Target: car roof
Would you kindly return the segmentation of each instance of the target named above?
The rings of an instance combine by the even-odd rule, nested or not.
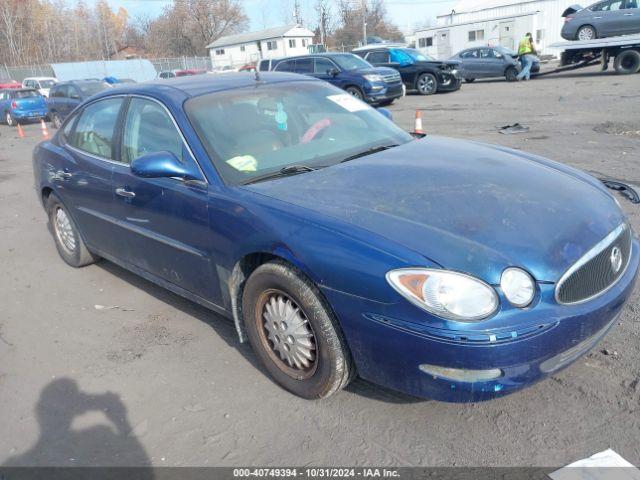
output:
[[[370,50],[384,49],[401,48],[409,48],[407,44],[395,43],[387,43],[385,44],[371,44],[353,49],[352,52],[362,52]]]
[[[175,93],[180,93],[185,97],[192,97],[214,92],[256,86],[256,77],[254,72],[235,72],[223,75],[198,75],[174,78],[163,80],[153,80],[145,82],[125,84],[116,84],[114,88],[98,93],[95,98],[117,94],[147,94],[152,96],[175,97]],[[319,81],[313,77],[283,72],[259,72],[259,84],[273,84],[306,81]]]
[[[44,80],[58,80],[54,77],[49,77],[44,76],[40,77],[25,77],[23,81],[28,80],[39,80],[37,81]]]

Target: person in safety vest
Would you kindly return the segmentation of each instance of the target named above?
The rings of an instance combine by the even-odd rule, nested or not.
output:
[[[518,53],[522,67],[521,71],[517,77],[518,80],[529,80],[530,78],[531,69],[535,60],[537,52],[533,41],[533,37],[531,33],[527,33],[519,44]]]

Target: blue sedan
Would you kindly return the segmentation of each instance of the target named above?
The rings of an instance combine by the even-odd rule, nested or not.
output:
[[[181,78],[155,83],[133,84],[102,92],[74,110],[53,139],[36,147],[33,162],[37,193],[47,211],[58,252],[69,265],[77,268],[104,258],[234,320],[240,341],[249,340],[257,357],[279,385],[306,399],[325,398],[347,385],[356,376],[413,395],[447,401],[477,401],[511,393],[565,367],[596,345],[615,324],[634,287],[639,261],[638,240],[614,198],[593,177],[558,163],[511,149],[437,137],[415,139],[372,108],[328,83],[293,74],[265,73],[258,76],[238,74]]]

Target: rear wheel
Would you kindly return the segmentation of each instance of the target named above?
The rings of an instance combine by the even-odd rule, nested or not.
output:
[[[615,58],[614,63],[614,67],[617,73],[622,74],[632,74],[636,73],[640,71],[640,52],[633,50],[627,50],[618,54]]]
[[[505,72],[505,77],[507,81],[512,82],[517,80],[518,71],[515,66],[510,66]]]
[[[364,97],[364,96],[361,90],[357,87],[353,86],[350,86],[345,89],[347,93],[363,101]]]
[[[576,40],[590,40],[597,39],[597,33],[594,27],[590,25],[586,25],[579,28],[576,35]]]
[[[430,95],[436,93],[438,88],[437,81],[436,77],[432,74],[428,73],[422,73],[418,78],[416,82],[416,88],[418,92],[422,95]]]
[[[250,276],[243,292],[242,309],[247,334],[255,354],[276,382],[289,391],[305,399],[317,399],[327,397],[341,389],[349,383],[355,371],[350,355],[339,326],[330,309],[316,288],[298,269],[283,262],[275,261],[260,266]]]
[[[76,225],[64,206],[55,194],[51,193],[47,199],[46,206],[57,250],[64,261],[71,266],[76,267],[81,267],[95,262],[99,258],[89,251],[83,241]]]
[[[12,116],[10,112],[6,112],[5,117],[5,121],[8,126],[14,126],[16,122],[15,121]]]
[[[55,128],[58,129],[62,126],[62,120],[58,113],[56,112],[55,111],[52,115],[52,122]]]

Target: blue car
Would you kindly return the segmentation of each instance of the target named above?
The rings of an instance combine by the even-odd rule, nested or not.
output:
[[[63,121],[69,113],[81,103],[95,94],[111,87],[111,85],[103,81],[96,79],[59,82],[50,89],[49,97],[47,103],[49,117],[56,128],[60,128]]]
[[[353,96],[368,103],[383,106],[390,105],[396,99],[403,95],[403,84],[399,73],[391,68],[375,67],[356,55],[349,53],[325,53],[286,58],[275,64],[274,71],[283,72],[292,72],[311,76],[328,82],[346,91]]]
[[[33,120],[44,119],[47,115],[47,107],[45,98],[35,89],[29,89],[22,88],[18,89],[12,89],[0,90],[0,112],[5,123],[10,126],[14,126],[20,123],[24,123]]]
[[[295,74],[264,73],[257,78],[244,74],[193,77],[125,86],[101,92],[72,113],[52,140],[39,144],[32,155],[36,189],[48,215],[58,253],[71,266],[80,267],[104,258],[233,320],[241,341],[249,340],[257,357],[279,385],[303,398],[325,398],[347,385],[355,376],[417,396],[449,401],[478,401],[513,392],[562,369],[592,348],[614,327],[634,287],[640,257],[638,240],[616,200],[591,176],[550,160],[507,148],[437,137],[413,138],[374,109],[328,83]]]

